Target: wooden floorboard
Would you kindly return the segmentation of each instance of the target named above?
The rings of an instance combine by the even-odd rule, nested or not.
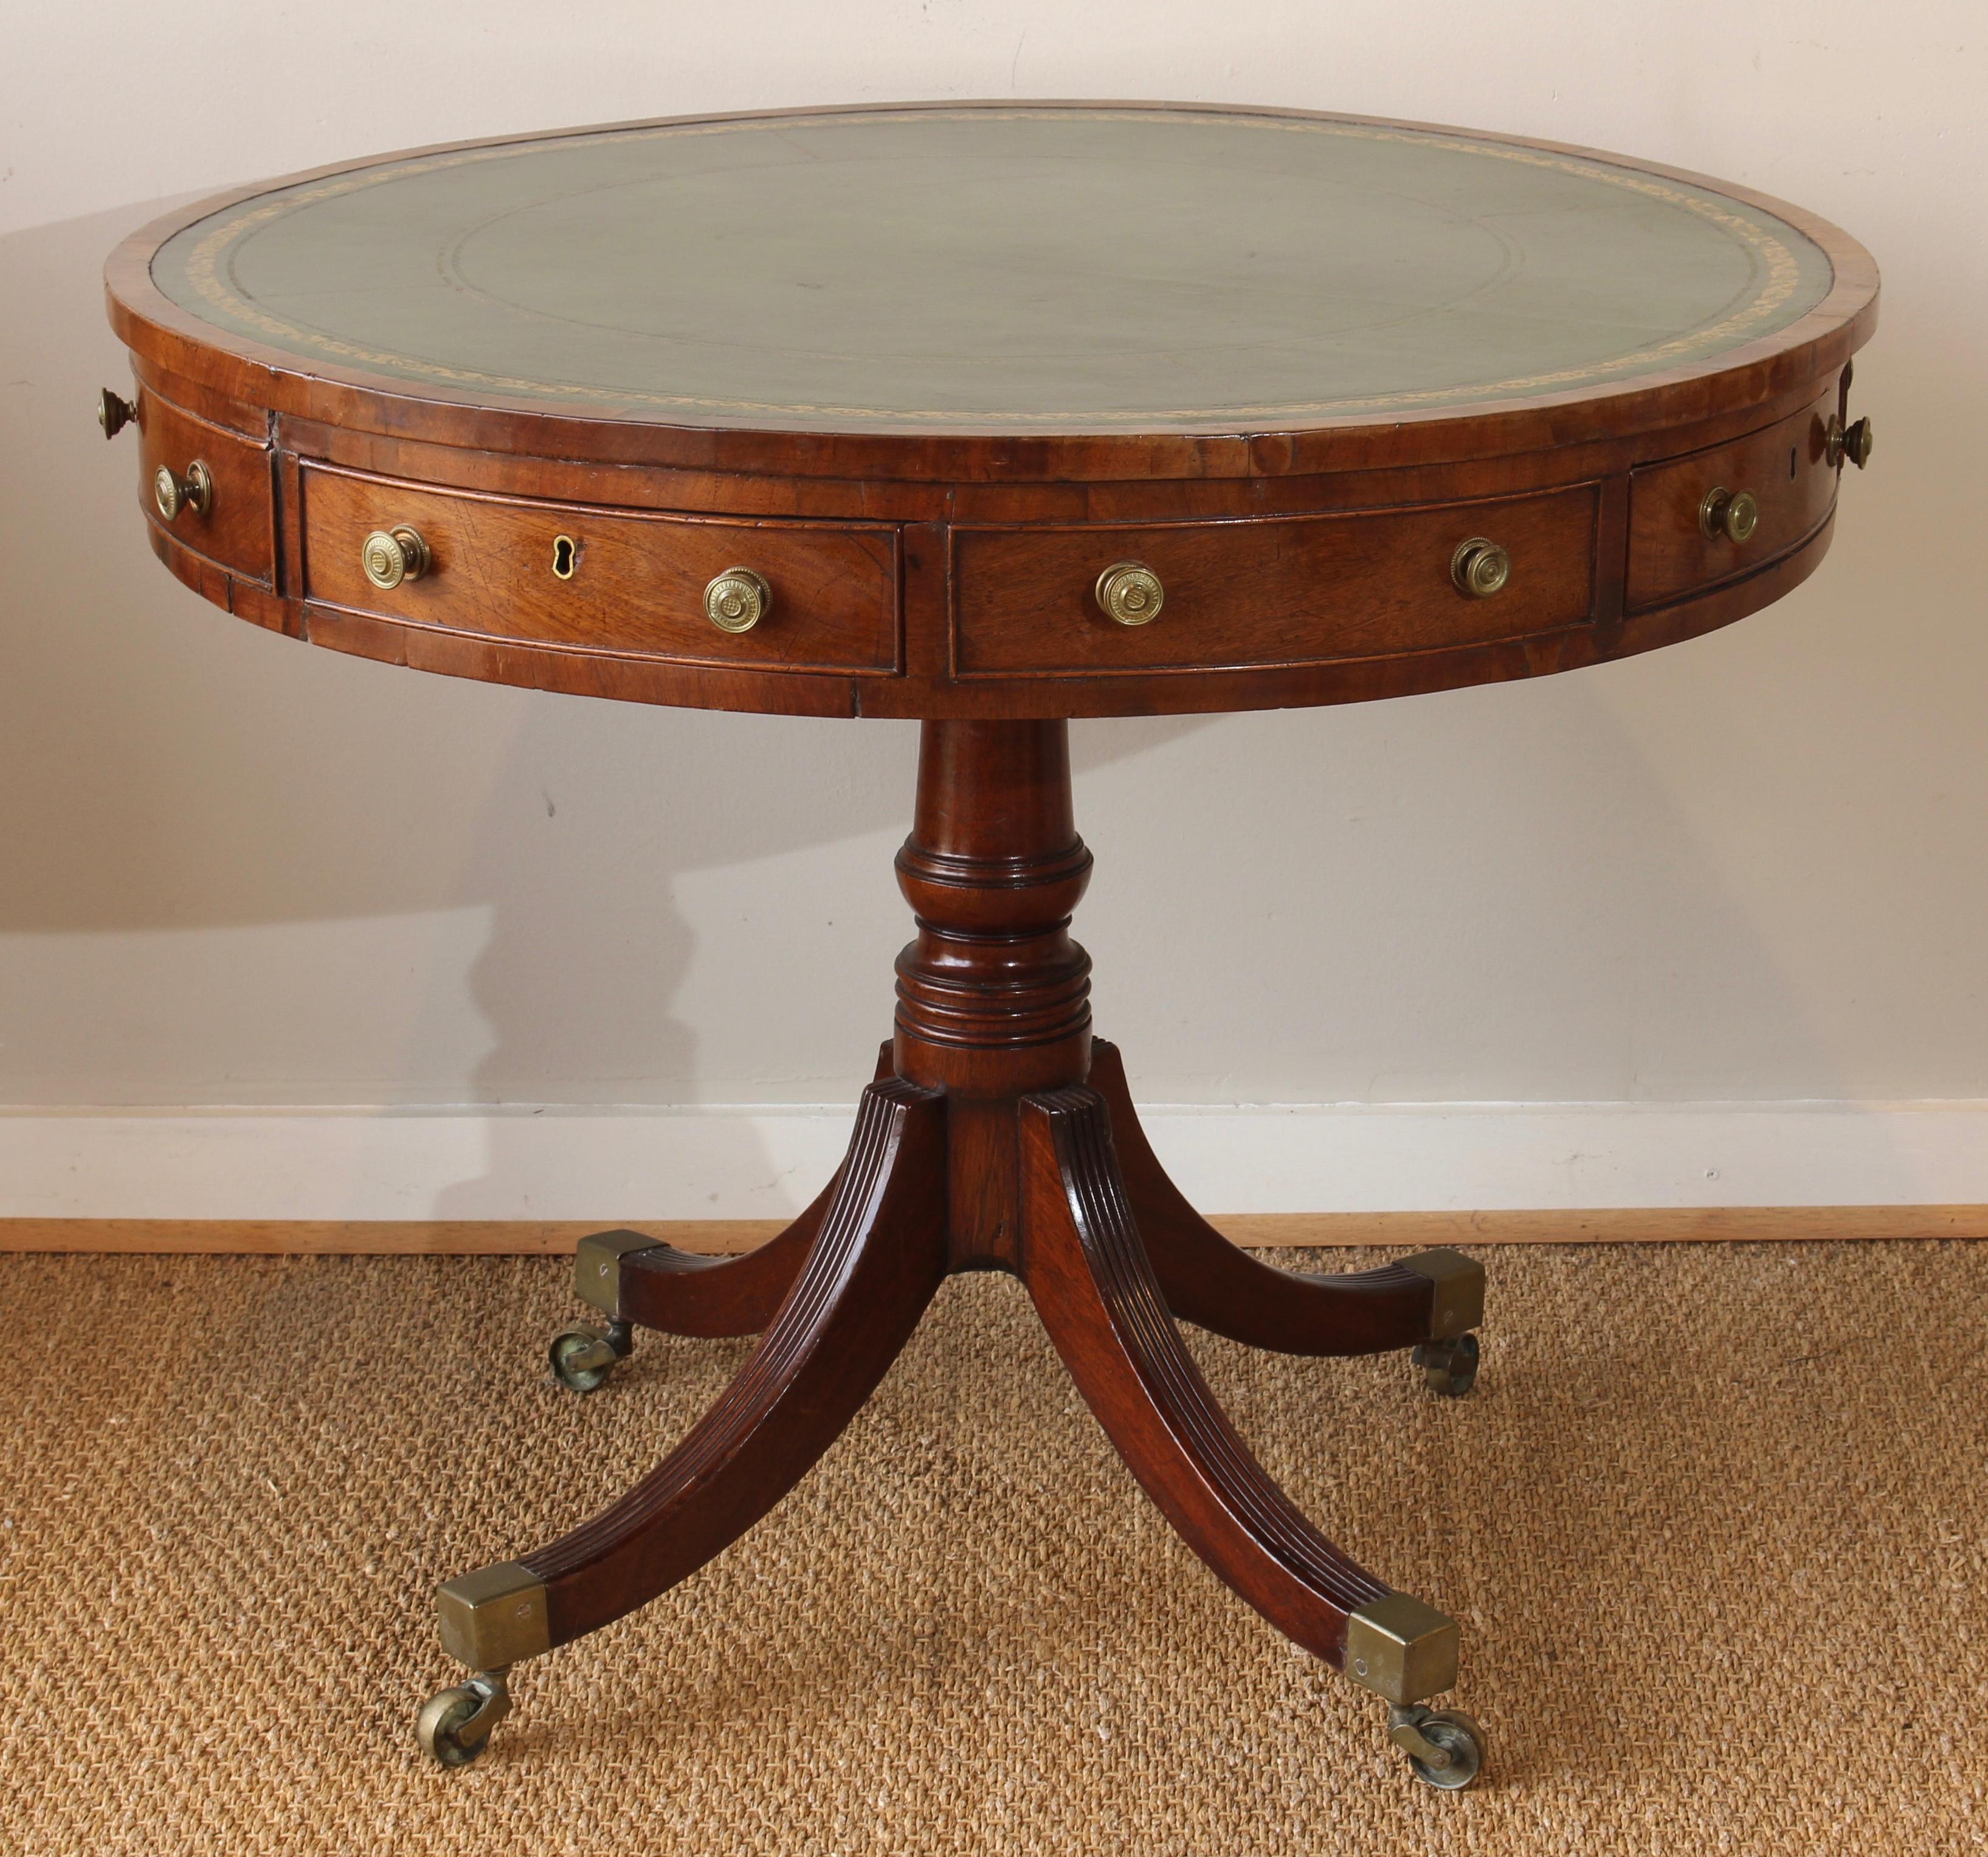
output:
[[[1964,1238],[1988,1237],[1988,1205],[1881,1205],[1848,1206],[1254,1214],[1217,1216],[1212,1221],[1236,1243],[1266,1248],[1370,1244],[1406,1247],[1499,1244]],[[617,1221],[269,1221],[0,1218],[0,1251],[262,1254],[553,1254],[570,1252],[580,1237]],[[780,1221],[624,1221],[687,1251],[717,1254],[746,1251],[780,1230]]]

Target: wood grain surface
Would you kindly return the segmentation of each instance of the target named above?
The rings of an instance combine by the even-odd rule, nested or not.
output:
[[[141,509],[164,545],[200,558],[228,575],[265,590],[274,586],[276,552],[274,459],[269,444],[249,439],[173,404],[160,395],[141,393],[138,398],[139,499]],[[154,493],[154,474],[164,468],[183,481],[195,462],[205,465],[212,481],[211,505],[205,513],[184,505],[171,519],[164,515]]]
[[[903,1346],[945,1275],[944,1103],[939,1096],[891,1079],[865,1089],[846,1163],[796,1278],[753,1353],[726,1391],[677,1447],[621,1499],[560,1539],[523,1557],[524,1564],[546,1585],[552,1643],[565,1643],[620,1616],[685,1577],[743,1532],[800,1480],[864,1403]]]
[[[1817,421],[1847,407],[1849,356],[1875,327],[1877,272],[1854,240],[1794,207],[1680,171],[1545,143],[1293,112],[1178,109],[1181,124],[1269,126],[1362,148],[1467,144],[1503,172],[1590,171],[1784,233],[1827,265],[1827,288],[1790,322],[1638,369],[1454,405],[1412,393],[1383,406],[1108,430],[1080,417],[1000,432],[959,424],[783,427],[777,409],[713,423],[564,403],[465,380],[396,378],[345,351],[303,356],[171,301],[152,280],[161,248],[272,190],[248,189],[172,216],[126,241],[107,268],[110,312],[140,381],[142,495],[161,450],[178,454],[194,420],[229,478],[211,524],[152,522],[153,545],[186,585],[246,619],[337,650],[449,674],[619,700],[820,715],[1016,718],[1209,711],[1364,701],[1567,670],[1694,637],[1779,598],[1814,569],[1830,542],[1839,471],[1821,456]],[[426,519],[444,542],[437,575],[380,596],[357,576],[363,537],[382,522]],[[698,616],[702,586],[723,566],[755,565],[775,586],[774,613],[748,635],[726,636]],[[1106,620],[1091,593],[1100,566],[1148,555],[1169,589],[1160,620],[1133,630]],[[1747,544],[1706,542],[1696,520],[1706,471],[1754,490],[1763,520]],[[457,160],[485,175],[559,138],[526,138],[303,176],[335,194],[378,170]],[[1466,600],[1447,578],[1455,543],[1480,532],[1512,549],[1513,580],[1496,597]],[[714,137],[768,120],[803,129],[863,112],[708,119]],[[580,545],[580,571],[559,581],[546,563],[558,533]],[[1056,272],[1080,297],[1100,255],[1072,251]],[[1138,106],[1126,120],[1164,135],[1172,106]],[[972,128],[974,106],[929,110],[931,125]],[[1097,339],[1117,340],[1108,309],[1090,305]],[[916,133],[921,108],[881,113]],[[1128,296],[1124,335],[1147,309]],[[763,310],[742,297],[742,330]],[[868,287],[839,272],[828,291]]]
[[[1388,511],[1171,525],[952,530],[952,668],[959,678],[1281,667],[1472,647],[1570,629],[1593,618],[1599,488],[1588,484],[1542,495]],[[1114,622],[1100,609],[1093,589],[1102,570],[1128,559],[1151,569],[1165,588],[1158,617],[1131,627]],[[1513,563],[1508,586],[1491,598],[1469,597],[1452,580],[1452,559],[1461,543],[1481,535],[1507,548]]]
[[[726,667],[892,674],[898,657],[897,533],[890,527],[636,514],[536,499],[502,500],[311,468],[301,473],[305,553],[303,596],[310,603],[463,634]],[[432,566],[420,577],[385,591],[369,582],[360,566],[360,542],[368,532],[411,526],[431,550]],[[748,631],[730,633],[706,617],[704,590],[713,578],[741,565],[760,574],[773,590],[769,611]],[[564,577],[554,571],[560,539],[569,545]]]
[[[1632,473],[1630,488],[1628,565],[1625,600],[1631,610],[1642,611],[1748,575],[1758,565],[1785,554],[1814,533],[1829,517],[1835,501],[1839,472],[1826,458],[1827,419],[1837,408],[1831,396],[1747,436],[1665,464],[1642,467]],[[1752,495],[1758,505],[1758,528],[1743,542],[1706,532],[1699,521],[1701,504],[1714,488]]]

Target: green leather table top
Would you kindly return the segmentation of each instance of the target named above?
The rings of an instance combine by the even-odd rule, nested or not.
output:
[[[942,108],[657,124],[391,159],[256,195],[187,227],[159,251],[153,277],[168,299],[202,319],[311,366],[337,366],[407,383],[577,406],[597,415],[669,423],[851,430],[1152,430],[1426,412],[1608,385],[1716,356],[1797,322],[1831,287],[1827,256],[1800,231],[1763,209],[1635,166],[1451,133],[1325,119],[1158,109],[1024,106]]]

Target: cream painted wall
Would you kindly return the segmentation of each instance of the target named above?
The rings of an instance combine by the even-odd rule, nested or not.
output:
[[[1100,1025],[1127,1048],[1141,1094],[1175,1102],[1672,1102],[1987,1098],[1988,603],[1981,572],[1988,376],[1979,322],[1988,288],[1988,66],[1978,0],[1874,8],[1855,0],[1770,0],[1733,12],[1659,3],[1129,4],[84,4],[10,16],[0,106],[0,1105],[816,1102],[843,1099],[888,1025],[890,959],[908,930],[888,863],[906,823],[915,738],[909,724],[785,721],[617,707],[425,677],[306,649],[232,621],[173,582],[144,547],[128,440],[107,448],[88,418],[93,390],[125,374],[100,311],[97,266],[115,239],[175,198],[327,160],[458,137],[686,110],[929,96],[1122,96],[1286,103],[1484,126],[1616,149],[1725,175],[1814,208],[1866,241],[1885,273],[1885,319],[1855,393],[1879,431],[1874,468],[1848,485],[1834,553],[1819,579],[1763,616],[1689,647],[1555,680],[1339,711],[1075,728],[1080,822],[1100,859],[1079,930],[1097,959]]]

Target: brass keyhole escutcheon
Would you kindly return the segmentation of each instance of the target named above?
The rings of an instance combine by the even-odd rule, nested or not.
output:
[[[1100,608],[1111,619],[1124,626],[1141,626],[1158,617],[1165,601],[1165,589],[1158,576],[1144,563],[1130,560],[1117,562],[1102,570],[1094,586],[1094,596]]]
[[[432,566],[432,555],[423,537],[414,528],[404,525],[369,533],[362,546],[361,564],[367,580],[382,591],[392,590],[404,582],[421,579]]]
[[[706,617],[719,630],[736,635],[749,630],[768,614],[772,603],[772,591],[766,580],[750,569],[734,566],[712,579],[705,590],[704,604]]]
[[[175,474],[169,467],[161,465],[155,473],[153,486],[155,504],[162,516],[169,522],[176,520],[183,508],[190,508],[198,515],[205,517],[212,508],[214,496],[213,481],[208,468],[201,460],[191,462],[183,478]]]
[[[576,568],[578,550],[577,545],[571,536],[562,534],[556,537],[553,542],[552,570],[555,576],[563,580],[570,580],[573,576]]]
[[[1472,537],[1459,544],[1452,556],[1451,575],[1454,585],[1468,597],[1487,599],[1499,593],[1508,583],[1511,570],[1510,555],[1504,547],[1484,537]]]
[[[1750,491],[1731,491],[1722,486],[1707,491],[1699,510],[1701,532],[1709,539],[1726,539],[1736,544],[1746,542],[1756,532],[1759,521],[1758,502]]]

